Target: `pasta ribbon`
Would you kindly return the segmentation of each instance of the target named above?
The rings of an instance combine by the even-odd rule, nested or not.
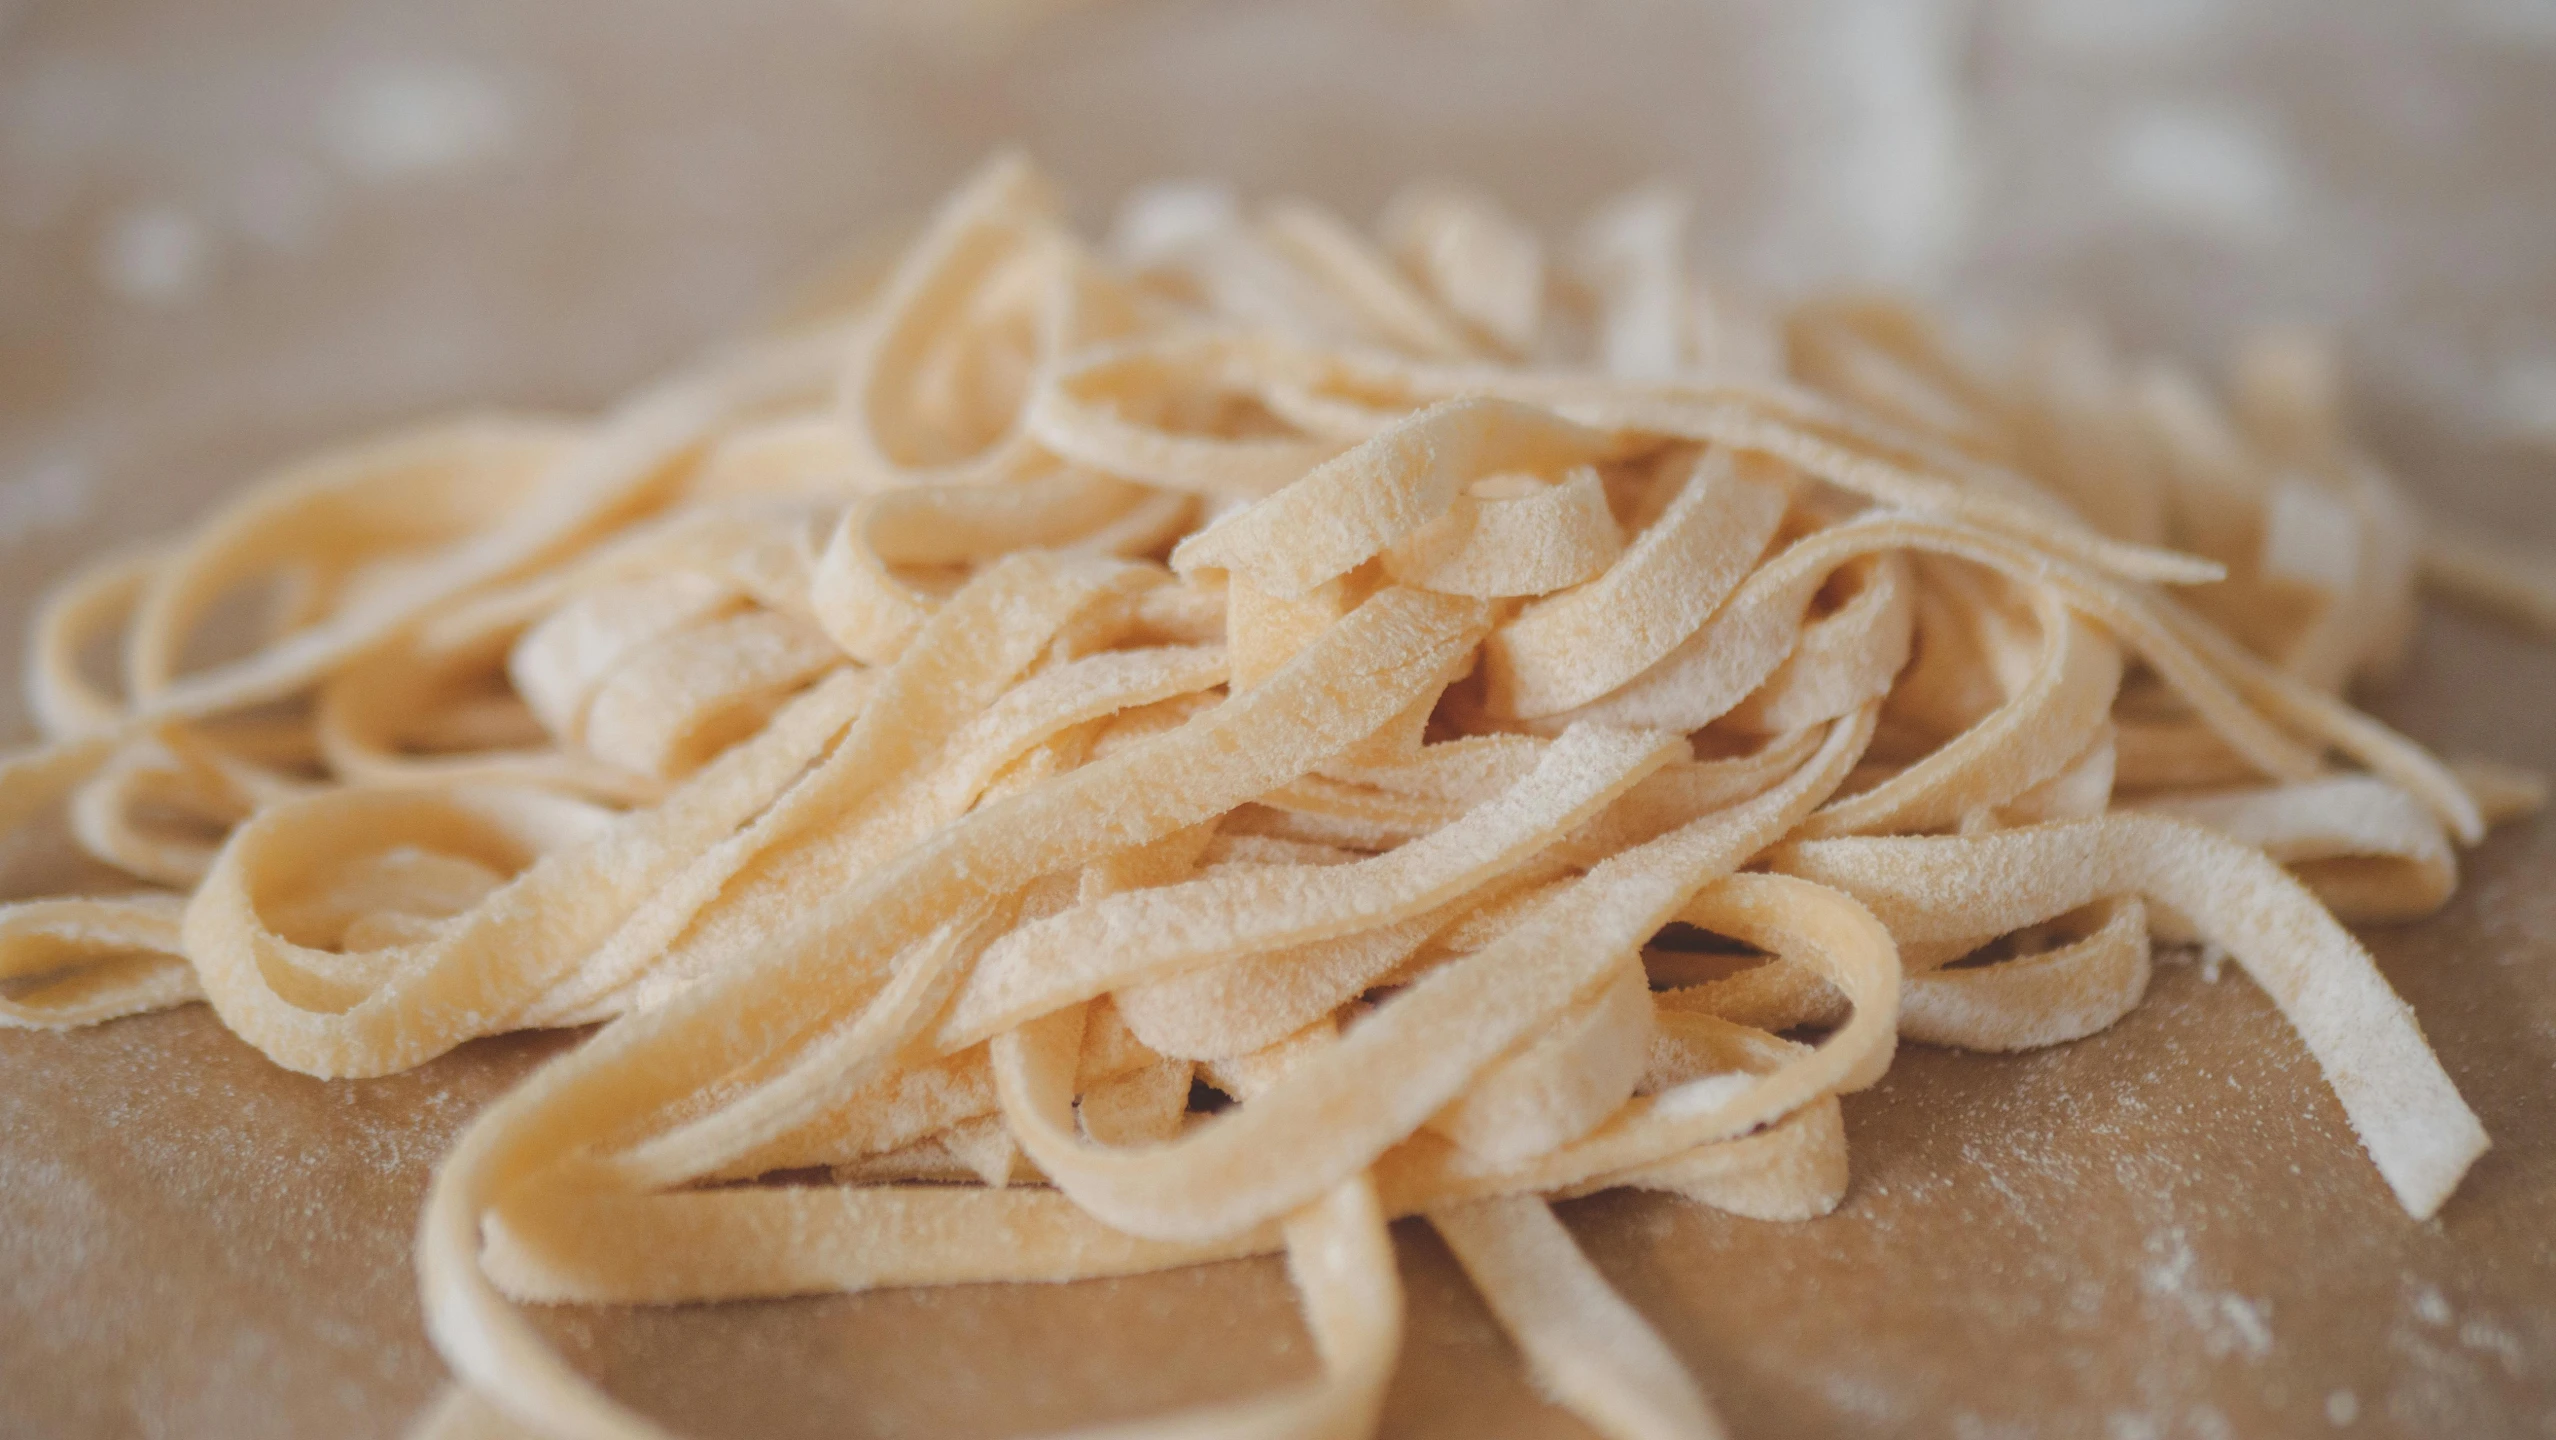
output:
[[[0,905],[0,1025],[64,1029],[198,1000],[279,1065],[324,1078],[384,1075],[505,1030],[598,1026],[477,1117],[435,1172],[417,1251],[428,1328],[457,1377],[420,1436],[663,1437],[549,1348],[521,1305],[695,1303],[939,1284],[1070,1281],[1283,1252],[1322,1365],[1314,1379],[1219,1406],[1076,1434],[1349,1440],[1374,1433],[1405,1325],[1388,1220],[1420,1215],[1443,1236],[1546,1396],[1612,1440],[1722,1435],[1705,1393],[1580,1252],[1550,1201],[1630,1185],[1780,1224],[1828,1214],[1850,1191],[1844,1097],[1879,1080],[1902,1041],[2015,1051],[2095,1034],[2141,1002],[2157,943],[2211,943],[2234,956],[2306,1044],[2407,1215],[2433,1215],[2488,1139],[2346,921],[2419,917],[2453,893],[2459,846],[2545,799],[2539,778],[2483,760],[2446,763],[2349,706],[2343,687],[2396,664],[2410,638],[2416,576],[2546,627],[2546,566],[2449,530],[2418,537],[2412,507],[2348,440],[2335,367],[2297,334],[2256,342],[2225,399],[2065,323],[1977,352],[1901,301],[1827,297],[1777,313],[1691,269],[1683,200],[1657,189],[1617,200],[1559,250],[1470,190],[1423,184],[1388,206],[1378,240],[1302,200],[1249,208],[1213,186],[1144,191],[1105,250],[1083,243],[1032,166],[1006,155],[959,189],[896,260],[833,288],[819,315],[681,373],[595,420],[470,417],[329,453],[246,490],[188,536],[107,557],[57,589],[34,619],[28,692],[42,742],[0,760],[0,823],[63,807],[78,847],[150,889]]]

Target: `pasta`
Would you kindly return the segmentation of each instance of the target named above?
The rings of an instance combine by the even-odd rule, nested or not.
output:
[[[1394,203],[1375,242],[1310,204],[1245,208],[1195,189],[1139,195],[1110,250],[1077,239],[1034,170],[1005,157],[964,185],[875,287],[657,386],[589,425],[474,417],[345,450],[262,483],[187,538],[103,560],[56,591],[34,623],[30,697],[43,742],[0,761],[0,820],[62,807],[80,847],[138,882],[130,891],[0,907],[0,1024],[68,1028],[201,999],[275,1063],[321,1078],[382,1075],[509,1029],[602,1025],[478,1118],[437,1170],[418,1245],[429,1330],[458,1378],[420,1435],[661,1436],[545,1348],[519,1304],[676,1303],[987,1281],[1065,1281],[1283,1251],[1323,1367],[1294,1389],[1087,1434],[1301,1437],[1371,1434],[1403,1331],[1389,1220],[1435,1225],[1549,1397],[1615,1440],[1720,1434],[1708,1398],[1580,1254],[1548,1201],[1629,1184],[1774,1221],[1825,1214],[1848,1185],[1839,1098],[1879,1079],[1900,1040],[2005,1051],[2082,1038],[2139,1003],[2158,943],[2221,946],[2276,1000],[2408,1215],[2433,1215],[2488,1140],[2345,921],[2425,914],[2456,886],[2456,847],[2544,798],[2536,778],[2482,761],[2447,765],[2339,698],[2407,645],[2419,574],[2545,625],[2549,588],[2527,561],[2414,538],[2411,508],[2343,435],[2334,371],[2309,341],[2278,335],[2245,354],[2227,401],[2165,369],[2128,370],[2081,328],[1967,349],[1915,308],[1861,296],[1760,311],[1687,273],[1678,205],[1653,192],[1614,205],[1557,253],[1476,193],[1424,185]],[[244,601],[263,617],[233,658],[205,658]]]

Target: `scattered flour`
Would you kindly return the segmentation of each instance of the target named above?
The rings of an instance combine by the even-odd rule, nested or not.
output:
[[[2460,1324],[2457,1334],[2459,1342],[2469,1349],[2493,1354],[2514,1377],[2526,1376],[2528,1357],[2519,1340],[2508,1331],[2486,1320],[2470,1319]]]
[[[2153,951],[2157,963],[2196,966],[2203,982],[2215,985],[2221,980],[2225,968],[2233,959],[2229,952],[2212,942],[2202,941],[2189,944],[2160,944]]]
[[[2022,1426],[1990,1422],[1974,1413],[1964,1411],[1953,1415],[1951,1433],[1959,1440],[2027,1440],[2032,1431]]]
[[[2434,1286],[2422,1285],[2416,1289],[2411,1305],[2415,1314],[2424,1324],[2436,1327],[2449,1325],[2454,1315],[2444,1295]]]
[[[2264,1314],[2269,1302],[2251,1301],[2231,1293],[2222,1293],[2216,1297],[2216,1305],[2221,1318],[2236,1337],[2243,1352],[2251,1357],[2269,1353],[2272,1341],[2271,1331]]]
[[[1839,1412],[1888,1427],[1904,1426],[1912,1417],[1912,1409],[1906,1398],[1890,1389],[1875,1376],[1832,1371],[1820,1379],[1821,1394]]]
[[[2359,1401],[2350,1389],[2337,1389],[2327,1396],[2324,1405],[2325,1414],[2332,1425],[2339,1427],[2349,1426],[2357,1420],[2359,1413]]]
[[[2461,1314],[2437,1285],[2407,1276],[2404,1280],[2402,1307],[2386,1338],[2388,1349],[2403,1360],[2403,1378],[2375,1399],[2390,1421],[2416,1434],[2471,1433],[2472,1397],[2493,1384],[2493,1370],[2500,1369],[2510,1380],[2533,1380],[2531,1346],[2495,1319],[2473,1313]]]
[[[2142,1289],[2148,1295],[2179,1310],[2188,1324],[2200,1332],[2206,1352],[2214,1359],[2235,1354],[2256,1361],[2271,1352],[2273,1339],[2266,1302],[2208,1288],[2198,1275],[2198,1260],[2182,1227],[2171,1227],[2149,1236],[2143,1248],[2151,1258],[2140,1274]]]

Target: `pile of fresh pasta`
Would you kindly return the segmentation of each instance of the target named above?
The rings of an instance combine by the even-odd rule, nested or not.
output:
[[[54,811],[128,889],[0,908],[0,1018],[63,1028],[200,1000],[278,1065],[320,1077],[381,1076],[501,1031],[599,1024],[474,1122],[435,1175],[418,1254],[430,1331],[459,1378],[426,1433],[659,1436],[548,1350],[517,1304],[687,1302],[989,1281],[1065,1281],[1283,1251],[1323,1366],[1307,1384],[1107,1434],[1285,1437],[1370,1434],[1403,1329],[1389,1220],[1422,1215],[1442,1234],[1548,1396],[1616,1440],[1718,1434],[1707,1399],[1551,1215],[1551,1200],[1631,1185],[1774,1221],[1825,1214],[1848,1185],[1839,1097],[1879,1078],[1899,1039],[2007,1051],[2085,1037],[2139,1003],[2156,945],[2216,946],[2278,1003],[2408,1214],[2432,1215],[2488,1140],[2345,921],[2421,915],[2454,886],[2454,847],[2537,799],[2530,776],[2482,763],[2451,768],[2338,698],[2406,647],[2423,556],[2417,516],[2341,432],[2331,364],[2296,336],[2249,346],[2223,395],[2114,355],[2083,325],[1959,336],[1904,304],[1858,296],[1759,310],[1692,273],[1675,201],[1637,193],[1553,249],[1471,191],[1416,187],[1366,236],[1303,203],[1250,208],[1195,185],[1140,193],[1106,247],[1079,240],[1030,166],[1004,158],[969,181],[893,261],[848,277],[786,325],[587,421],[470,417],[332,452],[246,491],[189,536],[103,560],[55,593],[35,622],[29,684],[46,740],[0,767],[7,824]],[[2477,593],[2533,582],[2443,561]]]

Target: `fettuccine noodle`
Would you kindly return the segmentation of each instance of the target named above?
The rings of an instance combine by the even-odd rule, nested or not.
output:
[[[1906,305],[1856,297],[1765,313],[1692,277],[1670,209],[1637,196],[1558,253],[1471,191],[1415,188],[1372,241],[1309,204],[1242,209],[1215,191],[1140,196],[1108,249],[1078,240],[1029,166],[1002,159],[964,186],[869,293],[676,377],[590,424],[477,417],[334,453],[251,489],[189,537],[105,560],[56,591],[34,623],[30,695],[45,742],[0,762],[0,816],[64,807],[76,842],[138,887],[0,907],[0,1024],[73,1027],[201,999],[276,1063],[317,1077],[380,1076],[500,1031],[604,1023],[476,1120],[435,1175],[418,1255],[431,1333],[459,1379],[421,1434],[662,1436],[544,1347],[519,1304],[663,1304],[965,1282],[1073,1280],[1283,1251],[1323,1366],[1309,1383],[1192,1414],[1077,1434],[1350,1438],[1372,1433],[1403,1329],[1389,1219],[1436,1225],[1548,1396],[1615,1440],[1718,1434],[1709,1399],[1581,1255],[1548,1201],[1629,1184],[1776,1221],[1827,1213],[1848,1183],[1839,1098],[1880,1078],[1899,1039],[2003,1051],[2082,1038],[2139,1003],[2157,943],[2220,946],[2276,1000],[2409,1216],[2437,1211],[2488,1141],[2346,921],[2424,914],[2455,887],[2457,846],[2541,798],[2519,771],[2442,763],[2338,698],[2402,654],[2419,570],[2544,622],[2539,576],[2456,538],[2426,549],[2408,504],[2344,437],[2331,365],[2295,336],[2251,348],[2226,399],[2060,328],[1983,359]],[[242,600],[264,605],[244,655],[205,657]]]

